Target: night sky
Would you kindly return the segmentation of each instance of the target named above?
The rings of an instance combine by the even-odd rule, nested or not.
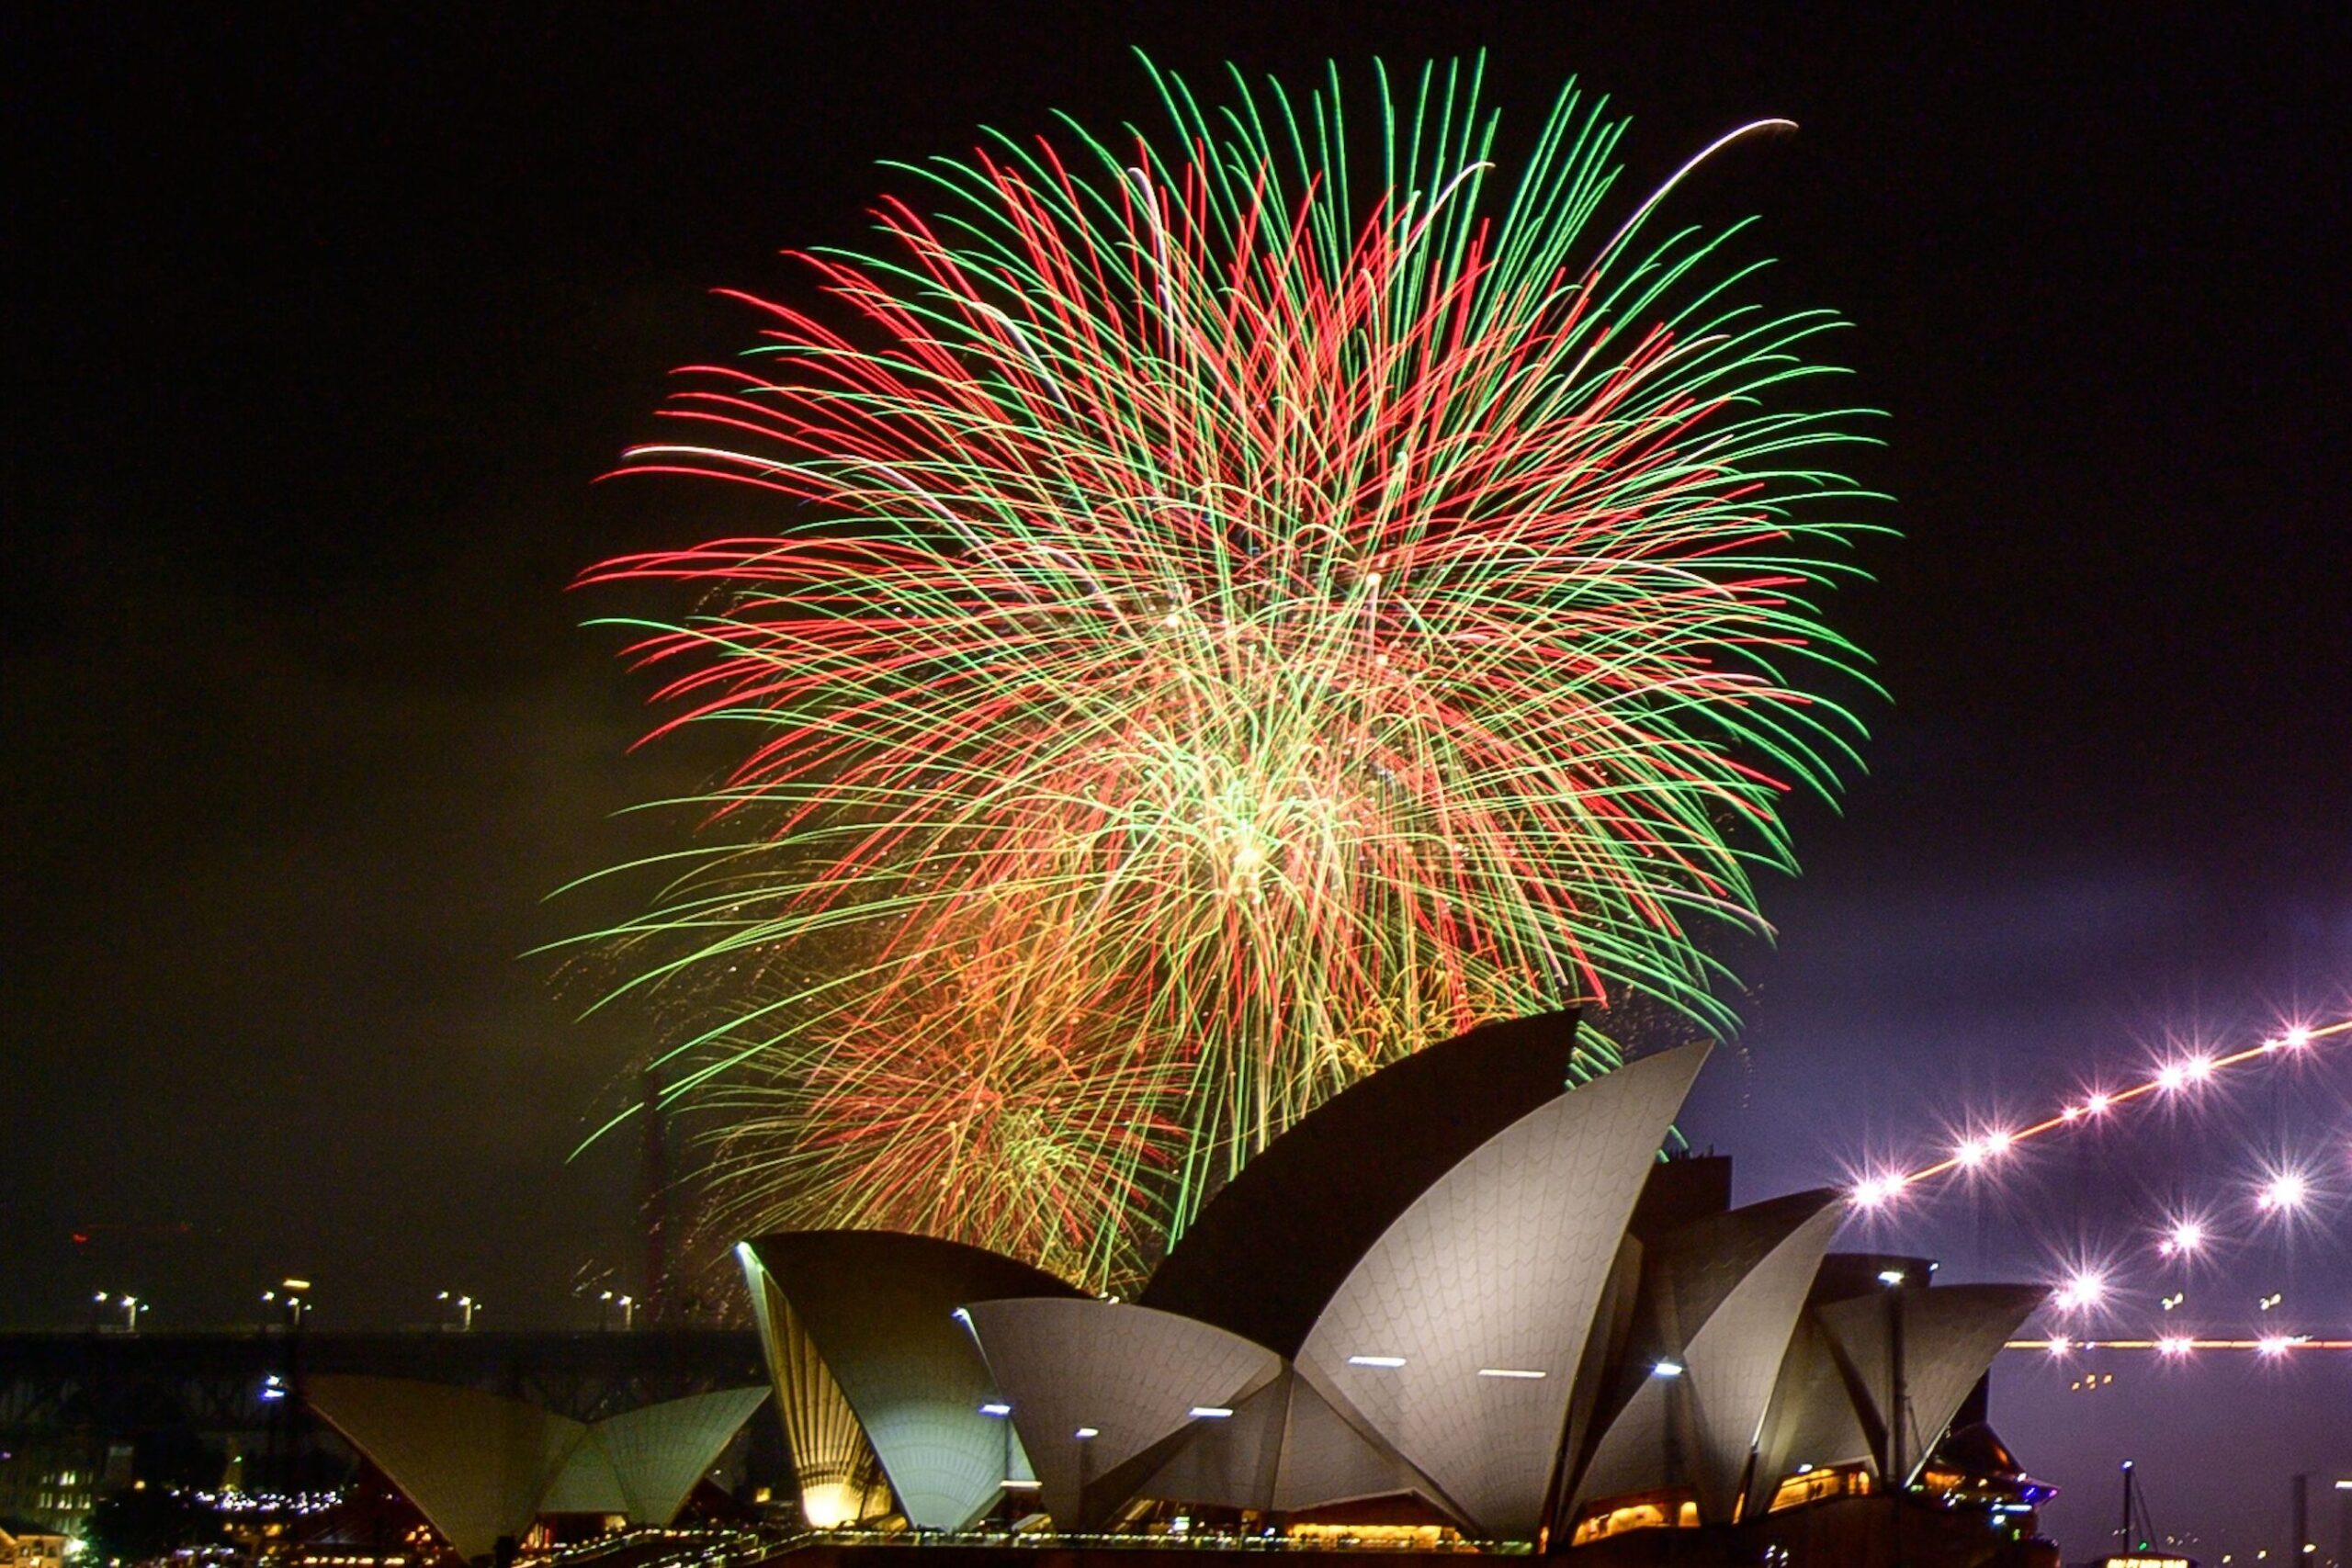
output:
[[[1687,1130],[1739,1158],[1740,1200],[1838,1179],[1864,1155],[1934,1149],[1956,1118],[2022,1113],[2194,1040],[2225,1047],[2352,1005],[2351,144],[2341,82],[2352,33],[2334,7],[2104,7],[2018,29],[1963,7],[1650,6],[1555,6],[318,7],[305,22],[81,6],[13,17],[1,105],[12,172],[6,502],[6,1043],[0,1050],[0,1327],[74,1325],[99,1287],[152,1297],[156,1327],[235,1322],[287,1271],[313,1278],[324,1325],[430,1321],[436,1290],[473,1291],[498,1325],[593,1322],[574,1281],[632,1277],[633,1141],[569,1152],[627,1093],[643,1018],[576,1019],[597,983],[527,952],[632,907],[616,895],[546,896],[572,878],[675,840],[676,823],[611,814],[700,779],[713,760],[682,745],[628,756],[644,698],[566,582],[620,549],[688,544],[753,514],[707,487],[591,483],[650,423],[670,367],[742,346],[753,323],[708,289],[801,290],[779,248],[855,241],[888,159],[967,150],[977,125],[1041,131],[1057,107],[1100,128],[1158,115],[1130,46],[1203,76],[1225,60],[1293,77],[1489,48],[1492,97],[1523,133],[1572,73],[1632,114],[1631,175],[1645,190],[1729,126],[1784,114],[1803,131],[1736,148],[1675,197],[1699,221],[1759,213],[1772,301],[1837,306],[1859,324],[1837,343],[1891,444],[1863,466],[1905,536],[1863,550],[1877,583],[1831,604],[1891,688],[1843,814],[1796,812],[1804,878],[1763,887],[1778,949],[1733,948],[1750,1029],[1703,1080]],[[2115,1331],[2157,1323],[2150,1227],[2169,1203],[2206,1201],[2240,1235],[2264,1160],[2313,1161],[2314,1205],[2188,1276],[2181,1327],[2352,1334],[2352,1046],[2290,1070],[2252,1069],[2190,1112],[2038,1152],[2011,1184],[1856,1236],[1943,1257],[1946,1278],[2046,1278],[2076,1255],[2117,1259]],[[2110,1356],[2117,1381],[2086,1396],[2067,1370],[2013,1354],[1995,1375],[1994,1420],[2030,1470],[2069,1489],[2048,1519],[2074,1556],[2102,1546],[2116,1461],[2136,1456],[2161,1528],[2200,1532],[2205,1557],[2283,1542],[2287,1472],[2352,1476],[2352,1357],[2165,1368]]]

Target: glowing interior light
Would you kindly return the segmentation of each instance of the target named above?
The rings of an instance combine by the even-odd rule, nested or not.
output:
[[[1229,1407],[1208,1405],[1194,1405],[1189,1410],[1188,1415],[1193,1418],[1214,1419],[1229,1418],[1233,1414],[1233,1410]]]
[[[1901,1285],[1906,1278],[1905,1272],[1898,1269],[1888,1269],[1879,1271],[1877,1278],[1880,1282],[1891,1286]]]
[[[2184,1221],[2175,1225],[2167,1237],[2168,1247],[2183,1251],[2193,1251],[2201,1246],[2205,1238],[2201,1224],[2193,1221]]]
[[[1986,1135],[1984,1141],[1987,1154],[1998,1154],[2007,1150],[2013,1141],[2013,1134],[2005,1130],[1996,1130]]]
[[[2049,1354],[2052,1356],[2063,1355],[2072,1348],[2072,1342],[2066,1336],[2055,1336],[2049,1340],[2046,1348]]]
[[[1041,1483],[1036,1479],[1022,1478],[1006,1478],[1001,1484],[1006,1490],[1035,1490],[1039,1488]]]
[[[2095,1092],[2088,1097],[2084,1107],[2086,1113],[2095,1115],[2102,1113],[2109,1108],[2112,1102],[2110,1097],[2101,1092]]]
[[[2283,1355],[2294,1342],[2291,1336],[2266,1336],[2256,1341],[2256,1349],[2266,1357],[2276,1357]]]
[[[1548,1376],[1545,1371],[1539,1370],[1499,1368],[1480,1368],[1477,1376],[1487,1378],[1523,1380],[1539,1380]]]
[[[2176,1064],[2165,1066],[2157,1075],[2156,1083],[2159,1088],[2167,1091],[2176,1091],[2185,1085],[2188,1077],[2186,1068]]]
[[[1686,1369],[1680,1362],[1662,1358],[1655,1363],[1653,1369],[1654,1375],[1663,1378],[1676,1378],[1681,1376]]]
[[[1973,1167],[1982,1162],[1988,1151],[1985,1143],[1972,1139],[1962,1144],[1956,1151],[1955,1156],[1962,1165]]]
[[[978,1406],[980,1414],[1000,1417],[1009,1416],[1012,1413],[1012,1406],[1008,1404],[1001,1402],[987,1402]]]
[[[1099,1428],[1090,1426],[1077,1427],[1074,1435],[1077,1439],[1091,1439],[1100,1435]]]
[[[2193,1341],[2188,1337],[2172,1336],[2158,1338],[2156,1345],[2159,1353],[2170,1357],[2177,1357],[2188,1354],[2193,1347]]]
[[[1350,1365],[1392,1369],[1401,1367],[1407,1363],[1404,1357],[1384,1355],[1352,1355],[1347,1359]]]
[[[2185,1065],[2185,1071],[2188,1078],[2195,1080],[2202,1080],[2210,1077],[2213,1070],[2213,1062],[2209,1056],[2200,1055],[2190,1058]]]
[[[2280,1038],[2280,1043],[2289,1049],[2302,1049],[2311,1043],[2312,1032],[2307,1026],[2296,1025],[2288,1029]]]

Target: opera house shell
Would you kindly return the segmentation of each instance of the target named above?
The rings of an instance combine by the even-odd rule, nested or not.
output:
[[[1412,1508],[1474,1540],[1570,1544],[1646,1525],[1731,1524],[1797,1500],[1908,1484],[2004,1341],[2046,1295],[2036,1286],[1926,1287],[1928,1269],[1828,1252],[1846,1201],[1827,1189],[1730,1208],[1727,1161],[1660,1158],[1670,1125],[1706,1055],[1694,1045],[1641,1058],[1572,1089],[1573,1013],[1485,1026],[1405,1059],[1343,1090],[1299,1122],[1216,1194],[1133,1302],[1101,1300],[1015,1260],[944,1240],[879,1232],[786,1232],[740,1246],[796,1465],[805,1520],[820,1527],[889,1519],[921,1530],[962,1531],[998,1510],[1046,1516],[1063,1533],[1116,1529],[1170,1507],[1236,1510],[1253,1520],[1346,1519],[1351,1509]]]
[[[657,1527],[672,1522],[697,1482],[770,1392],[759,1387],[728,1389],[653,1404],[593,1422],[574,1421],[520,1399],[410,1379],[356,1375],[315,1375],[305,1381],[310,1405],[397,1485],[462,1559],[488,1561],[503,1540],[517,1540],[543,1515],[585,1514]]]

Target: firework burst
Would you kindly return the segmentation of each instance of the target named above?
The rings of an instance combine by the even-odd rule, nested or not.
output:
[[[677,1091],[723,1113],[721,1160],[745,1223],[888,1223],[1009,1247],[1098,1281],[1127,1273],[1243,1161],[1327,1095],[1385,1062],[1489,1017],[1645,997],[1710,1029],[1729,1021],[1700,931],[1758,923],[1750,871],[1789,862],[1777,804],[1789,787],[1831,790],[1857,727],[1813,688],[1857,660],[1815,617],[1860,491],[1819,463],[1851,421],[1800,403],[1828,313],[1776,314],[1740,300],[1720,233],[1654,234],[1661,190],[1604,225],[1622,124],[1566,92],[1510,182],[1498,177],[1475,68],[1428,69],[1409,91],[1379,83],[1373,189],[1354,189],[1339,93],[1242,87],[1218,109],[1160,74],[1173,135],[1012,142],[912,169],[929,199],[882,203],[876,253],[807,255],[821,302],[763,303],[765,343],[741,366],[696,367],[665,411],[682,436],[632,452],[627,471],[717,477],[776,496],[775,533],[606,562],[586,580],[673,580],[698,590],[687,614],[630,624],[677,724],[741,725],[749,754],[702,803],[711,821],[647,917],[604,936],[664,953],[639,985],[704,979],[723,1016],[676,1048],[692,1065]]]

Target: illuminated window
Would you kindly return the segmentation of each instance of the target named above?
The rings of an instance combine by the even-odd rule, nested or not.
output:
[[[1696,1503],[1686,1492],[1675,1491],[1632,1495],[1608,1500],[1589,1510],[1572,1532],[1571,1546],[1579,1546],[1606,1537],[1634,1530],[1667,1528],[1669,1523],[1668,1512],[1671,1508],[1673,1528],[1695,1529],[1699,1522]]]
[[[1782,1480],[1766,1511],[1776,1512],[1838,1496],[1871,1495],[1874,1487],[1869,1472],[1858,1465],[1803,1472]]]

